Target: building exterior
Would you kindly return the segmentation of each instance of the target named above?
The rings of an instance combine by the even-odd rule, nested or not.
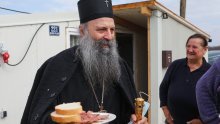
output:
[[[143,2],[132,3],[120,5],[115,5],[113,8],[115,17],[114,17],[116,25],[116,37],[120,54],[128,63],[134,72],[134,77],[137,89],[140,91],[146,92],[149,96],[149,101],[151,104],[148,116],[151,124],[164,124],[164,119],[163,114],[159,106],[159,86],[169,63],[174,60],[185,57],[185,43],[188,36],[197,33],[203,33],[207,38],[211,37],[206,33],[182,18],[178,16],[168,9],[156,1],[145,1]],[[78,13],[76,12],[67,12],[69,13],[39,14],[0,16],[0,49],[7,50],[10,55],[9,61],[8,63],[15,66],[10,66],[4,63],[2,56],[0,54],[0,96],[1,100],[0,105],[0,111],[7,111],[7,117],[0,119],[0,124],[15,124],[19,123],[35,76],[37,70],[45,60],[61,51],[77,44],[79,20]]]

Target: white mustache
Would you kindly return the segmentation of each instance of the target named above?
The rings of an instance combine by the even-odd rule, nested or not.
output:
[[[197,54],[193,51],[187,51],[187,54],[193,55]]]

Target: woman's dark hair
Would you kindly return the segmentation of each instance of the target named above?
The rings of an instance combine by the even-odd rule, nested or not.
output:
[[[193,34],[195,35],[191,35],[187,40],[186,45],[187,45],[190,39],[194,38],[198,38],[202,39],[203,43],[201,44],[203,47],[207,47],[208,45],[208,43],[205,36],[201,34]]]

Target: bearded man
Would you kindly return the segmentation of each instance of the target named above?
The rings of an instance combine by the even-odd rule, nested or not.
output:
[[[49,59],[41,66],[36,75],[34,83],[30,94],[27,103],[21,122],[21,124],[54,124],[51,119],[50,114],[58,104],[74,102],[81,102],[84,111],[107,111],[108,113],[112,113],[116,115],[116,119],[110,123],[119,124],[125,124],[129,122],[131,117],[135,121],[136,116],[134,114],[134,100],[136,97],[136,92],[131,71],[125,61],[121,59],[118,53],[115,38],[115,26],[113,18],[112,7],[111,0],[107,3],[103,0],[79,0],[78,5],[80,20],[80,25],[79,30],[81,35],[78,46],[65,50]],[[144,118],[137,123],[146,123],[147,119]]]

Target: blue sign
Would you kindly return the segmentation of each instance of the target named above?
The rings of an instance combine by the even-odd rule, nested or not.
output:
[[[59,36],[60,34],[59,26],[55,25],[49,25],[49,32],[50,36]]]

